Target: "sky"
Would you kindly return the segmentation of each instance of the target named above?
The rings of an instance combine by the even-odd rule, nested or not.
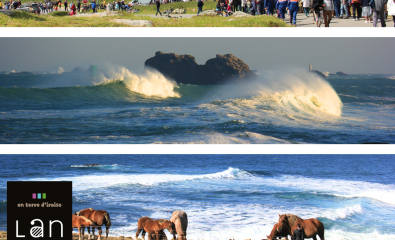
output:
[[[230,38],[129,38],[100,38],[0,38],[0,71],[54,71],[61,67],[66,71],[70,71],[77,66],[87,69],[89,65],[99,65],[106,64],[125,67],[132,71],[139,72],[143,70],[145,60],[154,56],[156,51],[171,52],[178,54],[189,54],[195,56],[197,64],[204,64],[208,59],[213,58],[218,54],[225,54],[230,53],[243,60],[253,70],[265,71],[297,68],[307,69],[310,63],[315,70],[334,73],[340,71],[351,74],[395,74],[394,61],[395,53],[394,38]]]

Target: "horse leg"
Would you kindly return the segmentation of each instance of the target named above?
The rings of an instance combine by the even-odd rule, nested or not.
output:
[[[82,240],[84,240],[84,235],[85,227],[83,228],[81,228],[82,234]]]
[[[95,227],[92,227],[92,239],[94,239],[95,231]]]
[[[91,230],[90,232],[90,227],[88,225],[87,229],[89,237],[87,238],[90,239],[91,239],[91,233],[90,235]]]
[[[108,240],[109,228],[111,227],[107,227],[106,225],[106,240]]]
[[[145,239],[145,236],[146,232],[143,228],[142,233],[142,239]],[[150,234],[148,234],[148,239],[150,240]]]
[[[79,226],[78,229],[79,240],[81,240],[81,228]]]
[[[314,239],[312,240],[317,240],[316,236],[311,237]]]
[[[98,240],[102,239],[101,238],[102,230],[101,231],[101,227],[102,226],[98,227],[99,237],[98,235]]]
[[[140,233],[143,229],[138,229],[136,233],[136,240],[137,240]]]
[[[159,237],[160,239],[159,235],[159,231],[155,231],[156,236],[156,240],[160,240]]]

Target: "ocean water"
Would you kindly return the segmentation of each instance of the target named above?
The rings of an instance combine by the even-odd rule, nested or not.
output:
[[[6,230],[6,181],[13,180],[24,181],[41,180],[45,181],[64,180],[73,181],[73,212],[90,207],[107,210],[110,214],[113,226],[110,230],[110,235],[136,236],[138,218],[145,216],[169,219],[173,210],[183,210],[189,215],[188,240],[207,239],[263,239],[269,234],[273,226],[278,220],[278,214],[290,213],[298,215],[303,218],[316,218],[324,223],[326,240],[361,240],[370,239],[391,240],[395,239],[395,177],[395,160],[393,155],[0,155],[0,230]],[[94,163],[102,166],[88,167],[83,165]],[[166,229],[166,234],[170,240],[170,235]]]
[[[395,143],[395,75],[351,75],[344,77],[330,77],[324,80],[316,76],[296,71],[279,73],[266,72],[250,83],[241,85],[205,86],[177,84],[154,71],[136,74],[124,68],[113,68],[100,71],[94,78],[86,72],[79,73],[45,74],[0,74],[0,143]]]

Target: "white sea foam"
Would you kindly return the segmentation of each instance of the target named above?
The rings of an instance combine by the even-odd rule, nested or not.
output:
[[[146,69],[143,73],[139,75],[131,72],[124,67],[115,68],[115,67],[103,71],[104,73],[99,74],[98,80],[97,84],[106,83],[115,80],[121,80],[129,90],[149,96],[155,96],[164,98],[171,97],[181,97],[178,93],[173,90],[177,85],[175,81],[165,78],[162,74],[155,70],[151,69]]]
[[[321,179],[290,175],[283,175],[279,177],[262,177],[254,176],[247,172],[239,169],[231,167],[224,171],[210,174],[192,175],[162,174],[124,174],[88,175],[68,177],[53,178],[49,179],[45,178],[28,179],[32,180],[71,181],[73,181],[73,189],[77,191],[81,191],[86,189],[108,187],[121,184],[137,184],[149,186],[172,182],[189,181],[203,179],[234,179],[238,178],[248,182],[252,186],[256,185],[263,186],[284,188],[280,191],[294,190],[295,189],[323,194],[329,194],[340,197],[351,198],[371,198],[389,204],[395,205],[395,184],[385,184],[357,181],[333,179]]]
[[[111,165],[101,165],[95,166],[79,165],[72,165],[69,167],[78,168],[92,168],[105,167],[103,168],[110,167],[115,167],[122,166],[117,164],[113,164]]]
[[[314,207],[306,209],[301,209],[297,208],[289,209],[262,204],[223,204],[207,203],[203,206],[196,203],[191,203],[185,210],[188,214],[189,225],[188,226],[188,239],[263,239],[270,233],[273,226],[278,220],[278,213],[285,213],[291,212],[298,215],[303,218],[316,218],[321,216],[322,209]],[[343,236],[343,239],[361,239],[362,234],[337,230],[326,230],[326,239],[338,240],[337,236]],[[114,233],[119,232],[120,228],[128,236],[134,236],[137,229],[137,224],[133,224],[123,226],[113,229]],[[167,219],[173,209],[162,206],[162,212],[154,212],[148,217],[155,218],[163,218]],[[366,233],[374,239],[377,239],[381,234],[377,231]],[[329,209],[328,211],[338,212],[343,209]],[[350,216],[354,214],[349,211],[346,215]],[[358,238],[353,238],[354,234],[357,234]],[[349,208],[359,208],[356,205]],[[165,232],[169,238],[170,234],[166,231]],[[339,216],[336,218],[343,218],[343,216]],[[385,236],[393,236],[395,235],[383,235]]]
[[[108,187],[121,184],[137,184],[150,186],[164,183],[184,181],[192,180],[205,179],[233,179],[241,177],[248,177],[250,174],[246,172],[239,169],[229,168],[224,171],[211,174],[193,175],[181,175],[159,174],[137,174],[133,175],[129,174],[121,174],[89,175],[68,177],[50,178],[39,178],[29,179],[29,181],[38,181],[42,180],[53,181],[73,181],[73,191],[80,191],[88,189]]]
[[[359,181],[355,181],[332,179],[318,179],[306,177],[285,175],[279,178],[268,178],[262,179],[263,184],[294,189],[299,189],[307,191],[314,191],[322,193],[332,194],[336,196],[350,198],[355,198],[362,197],[374,199],[389,204],[395,205],[395,184],[383,184]]]
[[[327,218],[333,220],[340,219],[344,219],[355,214],[362,214],[363,212],[362,206],[359,204],[357,204],[355,205],[343,208],[333,209],[327,210],[322,213],[321,217]]]
[[[193,135],[193,137],[188,137],[183,138],[177,136],[177,139],[165,141],[158,141],[154,144],[167,144],[171,143],[194,144],[270,144],[289,143],[293,142],[289,141],[262,134],[250,132],[241,132],[239,133],[226,134],[220,133],[207,133],[200,135]]]

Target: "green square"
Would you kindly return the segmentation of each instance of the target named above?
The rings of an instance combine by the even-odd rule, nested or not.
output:
[[[46,199],[46,193],[42,193],[42,199]]]

